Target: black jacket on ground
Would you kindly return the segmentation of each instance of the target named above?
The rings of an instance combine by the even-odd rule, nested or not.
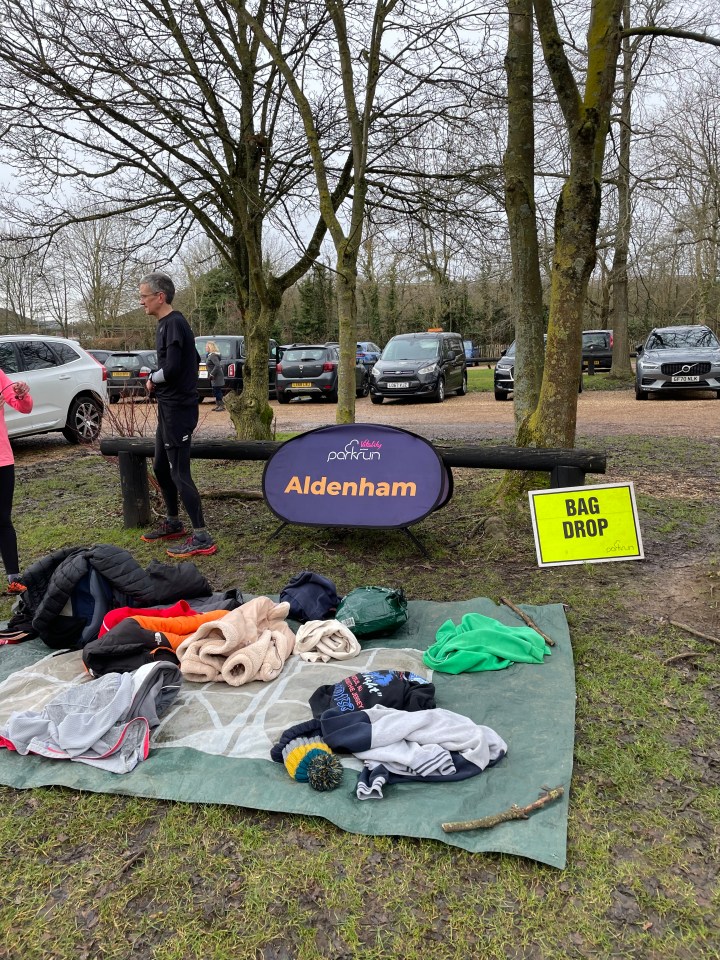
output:
[[[21,596],[19,610],[31,623],[33,631],[49,646],[56,649],[82,647],[90,640],[97,637],[103,618],[109,609],[124,606],[144,608],[169,605],[178,600],[212,595],[211,585],[193,563],[163,564],[154,560],[143,569],[128,551],[112,545],[102,544],[92,547],[67,547],[51,553],[26,569],[21,576],[28,590]]]

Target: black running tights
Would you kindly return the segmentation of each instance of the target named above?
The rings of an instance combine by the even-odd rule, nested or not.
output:
[[[15,471],[14,464],[0,466],[0,555],[7,574],[15,574],[19,572],[19,564],[16,533],[12,521],[12,510],[15,482]]]

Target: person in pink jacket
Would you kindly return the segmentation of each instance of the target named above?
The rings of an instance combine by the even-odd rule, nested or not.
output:
[[[9,404],[21,413],[30,413],[33,406],[28,384],[22,381],[14,382],[0,369],[0,554],[7,576],[9,594],[18,594],[24,592],[26,588],[20,579],[17,537],[12,521],[12,509],[15,481],[14,456],[9,439],[5,418],[4,405]]]

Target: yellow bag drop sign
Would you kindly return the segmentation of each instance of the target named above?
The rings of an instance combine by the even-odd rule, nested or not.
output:
[[[632,483],[622,483],[529,491],[530,507],[539,566],[640,559],[644,557]]]

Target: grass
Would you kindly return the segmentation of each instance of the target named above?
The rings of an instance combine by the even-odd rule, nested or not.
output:
[[[500,509],[493,500],[501,475],[488,471],[455,470],[455,495],[448,505],[415,528],[432,555],[421,561],[407,538],[379,531],[351,532],[290,528],[268,543],[278,522],[259,501],[213,499],[211,490],[258,489],[263,465],[203,461],[195,465],[210,527],[218,535],[221,551],[201,563],[213,585],[275,594],[301,568],[331,575],[341,593],[366,583],[401,583],[411,599],[507,595],[519,603],[565,602],[573,642],[577,689],[576,750],[570,802],[568,865],[564,872],[506,855],[474,855],[430,841],[350,835],[317,818],[77,792],[56,788],[27,791],[1,788],[0,843],[4,879],[0,906],[0,958],[7,960],[118,958],[165,960],[323,960],[333,958],[479,958],[624,957],[672,960],[720,957],[717,863],[720,857],[719,694],[718,649],[659,620],[676,603],[698,600],[682,618],[718,636],[718,624],[718,441],[621,437],[607,439],[610,475],[663,480],[637,497],[648,562],[537,569],[526,507]],[[138,531],[123,530],[117,467],[100,457],[74,450],[64,461],[17,468],[23,506],[15,514],[23,558],[27,563],[61,546],[108,541],[138,553]],[[146,547],[142,557],[163,559],[162,547]],[[710,493],[687,494],[700,476]],[[664,664],[681,650],[702,656]]]
[[[590,375],[585,371],[583,375],[583,390],[592,392],[626,390],[632,382],[611,379],[606,371]],[[494,368],[486,366],[468,368],[468,392],[494,392]]]

